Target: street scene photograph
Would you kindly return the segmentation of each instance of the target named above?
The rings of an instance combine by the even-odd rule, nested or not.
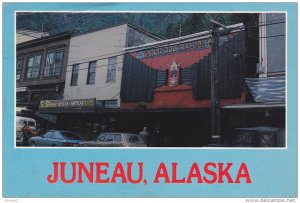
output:
[[[286,45],[286,12],[225,13],[129,12],[40,12],[15,12],[15,110],[15,147],[88,147],[99,148],[103,147],[174,148],[285,148],[287,140],[286,131],[286,58],[287,54]]]

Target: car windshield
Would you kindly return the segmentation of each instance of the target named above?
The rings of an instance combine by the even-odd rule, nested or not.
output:
[[[30,121],[28,123],[29,126],[35,126],[35,123]]]
[[[98,136],[95,140],[96,141],[104,141],[105,137],[106,136],[102,134]]]
[[[84,140],[81,138],[77,135],[71,132],[60,132],[60,133],[65,139],[76,140]]]

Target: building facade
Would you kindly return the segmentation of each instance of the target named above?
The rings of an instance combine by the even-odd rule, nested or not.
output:
[[[78,131],[86,136],[88,139],[111,123],[115,121],[115,117],[109,114],[105,115],[109,110],[116,110],[120,108],[120,99],[121,83],[124,55],[124,48],[131,46],[135,46],[159,40],[162,39],[144,30],[129,24],[124,24],[116,26],[102,29],[76,35],[71,38],[65,79],[63,96],[62,101],[43,101],[40,106],[40,111],[56,114],[61,122],[58,122],[58,127],[65,128]],[[71,105],[76,103],[79,105]]]
[[[243,24],[236,24],[228,27],[232,32],[220,35],[218,47],[218,54],[213,57],[212,48],[213,42],[211,33],[208,31],[173,39],[147,44],[143,46],[128,48],[124,60],[121,91],[121,108],[123,112],[127,112],[127,119],[123,122],[128,122],[126,126],[130,126],[133,128],[125,130],[132,131],[138,131],[134,127],[142,129],[143,125],[148,127],[152,133],[158,126],[160,133],[160,138],[153,143],[153,146],[205,146],[210,143],[211,139],[210,133],[211,131],[211,81],[213,64],[216,59],[220,62],[217,73],[218,77],[219,108],[231,104],[237,104],[244,103],[246,96],[244,86],[245,64],[245,38]]]
[[[25,106],[34,108],[38,106],[40,100],[49,99],[60,99],[63,97],[63,93],[69,47],[71,33],[68,32],[57,35],[24,42],[17,45],[16,79],[17,97],[17,106]]]
[[[286,126],[286,13],[259,13],[259,48],[258,52],[259,58],[257,65],[256,77],[249,77],[245,78],[245,85],[247,91],[246,104],[228,105],[222,108],[223,121],[223,133],[229,142],[234,139],[235,129],[240,128],[245,128],[268,127],[281,129],[284,133]],[[281,146],[285,145],[283,140]]]
[[[284,76],[286,72],[286,13],[261,13],[259,17],[259,24],[261,25],[259,28],[260,40],[259,38],[260,43],[259,56],[260,56],[259,61],[257,72],[258,72],[260,77],[280,76]]]
[[[141,44],[158,40],[158,38],[149,34],[147,35],[140,32],[135,28],[127,24],[122,25],[100,30],[75,36],[71,39],[69,56],[64,93],[64,100],[95,98],[97,101],[104,102],[106,106],[116,107],[116,108],[120,106],[120,91],[123,62],[123,52],[125,47]],[[141,36],[135,36],[138,32]]]
[[[139,133],[144,127],[148,127],[148,131],[151,135],[151,146],[160,147],[195,147],[206,146],[211,143],[212,134],[213,108],[217,107],[214,113],[220,115],[216,123],[220,126],[221,144],[229,144],[234,138],[236,129],[263,126],[285,128],[285,69],[280,69],[281,65],[285,60],[285,54],[280,58],[270,52],[264,53],[271,49],[280,49],[285,38],[280,38],[276,41],[272,40],[266,41],[267,45],[263,48],[263,40],[283,35],[272,30],[266,33],[273,35],[261,35],[256,45],[250,45],[245,33],[243,24],[227,26],[226,30],[219,29],[218,41],[212,36],[211,31],[207,31],[177,38],[164,40],[133,25],[123,24],[86,33],[78,33],[69,37],[66,42],[56,42],[70,45],[48,44],[54,40],[52,36],[39,44],[30,45],[25,53],[18,51],[18,58],[23,56],[27,60],[25,65],[19,61],[23,68],[17,68],[17,99],[19,106],[25,106],[39,108],[37,113],[55,116],[56,120],[55,128],[75,131],[89,140],[101,132],[114,130],[135,133]],[[261,45],[259,53],[261,60],[256,59],[260,65],[255,66],[255,60],[247,58],[248,45],[253,49]],[[65,47],[63,60],[64,74],[56,74],[61,65],[56,65],[61,57],[61,47]],[[273,18],[268,24],[282,18],[270,13]],[[267,94],[262,91],[261,84],[268,89]],[[19,50],[26,50],[26,44],[19,46]],[[273,69],[274,60],[278,61],[277,66]],[[261,21],[259,27],[265,25]],[[278,32],[285,28],[279,27]],[[52,75],[48,79],[45,75]],[[255,76],[256,67],[258,72]]]
[[[36,118],[40,100],[54,100],[63,98],[64,87],[65,79],[69,48],[70,38],[74,32],[64,32],[64,33],[28,41],[17,44],[16,49],[16,103],[17,107],[23,107],[32,110],[32,116]]]

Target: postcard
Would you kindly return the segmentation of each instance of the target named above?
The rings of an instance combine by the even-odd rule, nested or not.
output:
[[[3,198],[239,198],[261,202],[273,201],[292,202],[298,197],[297,146],[297,21],[297,3],[93,3],[3,3],[3,193]]]

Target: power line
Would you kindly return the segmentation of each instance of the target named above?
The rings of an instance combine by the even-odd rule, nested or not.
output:
[[[155,46],[151,46],[150,49],[157,48],[162,48],[170,45],[171,44],[176,43],[181,41],[181,39],[178,39],[173,41],[168,44],[159,45]],[[118,51],[120,52],[108,53],[110,54],[101,55],[93,57],[89,57],[92,58],[100,57],[104,56],[117,54],[121,53],[123,53],[119,55],[121,55],[125,52],[122,51]],[[262,24],[256,25],[256,27],[271,25],[275,24],[284,23],[286,22],[275,22],[277,23]],[[238,27],[233,29],[236,29],[241,30],[241,31],[248,28],[248,25],[247,27],[238,28]],[[84,60],[86,59],[78,59],[80,60],[69,61],[69,63],[72,62]],[[222,34],[224,35],[220,35],[220,36],[224,36],[228,34]],[[211,37],[210,35],[208,38]],[[102,58],[98,59],[101,60],[101,59]],[[254,27],[254,26],[250,26],[253,27]],[[275,37],[277,36],[272,36]],[[264,37],[267,38],[269,37]],[[194,41],[196,41],[195,39]],[[193,42],[192,40],[191,42]],[[145,50],[147,50],[146,48]],[[97,60],[96,58],[95,60]]]
[[[61,66],[62,69],[69,66],[78,65],[91,62],[91,61],[95,61],[107,59],[110,58],[107,56],[121,56],[125,54],[126,53],[131,53],[133,52],[117,51],[119,52],[115,52],[101,55],[97,56],[80,59],[71,61],[67,61],[69,65],[63,66]],[[174,44],[179,42],[182,40],[180,39],[173,41],[166,44],[154,46],[151,46],[150,49],[161,48],[167,47],[171,45],[169,44]],[[266,38],[281,37],[286,35],[275,35],[271,36],[261,37],[262,38]],[[97,68],[100,67],[107,67],[107,65],[104,65],[100,66],[96,66]],[[92,59],[88,61],[78,62],[79,61],[86,60],[88,59]],[[259,24],[261,25],[256,25],[259,26],[266,26],[266,24]],[[282,22],[278,22],[276,23],[272,23],[275,24],[284,23]],[[85,70],[89,68],[82,68],[84,69],[79,69],[81,70]],[[198,40],[191,40],[193,41],[189,41],[189,42],[193,42]],[[72,72],[67,70],[64,72]],[[116,64],[123,63],[124,62],[120,62]],[[33,73],[35,72],[39,72],[39,69],[38,71],[34,71]],[[226,35],[228,34],[224,34],[222,35]],[[267,24],[270,25],[272,24]],[[245,28],[240,28],[243,29]],[[210,37],[209,35],[208,38]],[[79,63],[74,63],[77,62]],[[74,64],[69,64],[72,63]],[[220,36],[222,36],[221,34]],[[147,50],[146,48],[145,50]],[[100,57],[102,58],[99,58]]]
[[[72,72],[72,70],[68,71],[67,69],[60,71],[60,75],[61,74],[69,72]],[[79,65],[81,64],[73,64],[71,65],[61,66],[60,68],[62,69],[69,66]],[[106,67],[109,65],[107,64],[105,65],[94,66],[96,67],[94,68]],[[41,71],[40,72],[40,68],[39,66],[39,70],[30,72],[33,73],[38,73],[38,75]],[[90,68],[88,67],[89,68],[84,68],[78,69],[78,71],[81,70],[87,70]],[[111,65],[123,64],[123,62],[118,62]],[[46,78],[51,78],[51,75],[50,77],[46,76],[43,77]],[[45,69],[44,70],[45,72]]]
[[[110,58],[111,57],[103,57],[105,58],[100,58],[89,61],[78,63],[70,64],[65,66],[61,66],[61,70],[62,69],[69,66],[78,65],[91,62],[91,61],[95,61],[102,60]],[[274,36],[260,37],[263,38],[268,38],[279,37],[286,36],[284,35],[272,35]],[[163,46],[151,47],[151,49],[154,48],[161,48],[169,46],[167,45]],[[102,67],[106,67],[108,66],[107,64],[105,65],[96,66],[96,68]],[[230,48],[226,46],[223,46],[226,48],[233,52],[235,51]],[[81,70],[86,70],[90,68],[88,67],[89,68],[84,68],[78,69],[78,71]],[[72,72],[72,70],[69,71],[67,70],[61,72],[63,73]],[[124,54],[123,50],[122,53],[123,54],[113,55],[116,56],[123,56]],[[123,64],[123,62],[116,62],[118,63],[114,63],[117,64]],[[40,70],[37,71],[32,71],[32,73],[38,72],[39,74]],[[189,41],[191,42],[198,41],[196,40],[192,40],[194,41]],[[127,53],[131,53],[133,52],[129,52]],[[247,56],[246,54],[243,55]],[[235,40],[238,41],[240,40]]]
[[[77,22],[78,20],[82,20],[82,19],[84,15],[84,21],[88,21],[88,23],[95,24],[96,20],[98,22],[102,22],[98,19],[102,16],[107,14],[101,13],[83,13],[85,14],[79,13],[57,13],[55,14],[51,13],[52,15],[56,15],[57,17],[57,22],[47,22],[47,24],[50,24],[55,26],[52,27],[56,27],[55,25],[59,25],[61,27],[66,27],[66,28],[70,27],[74,27],[74,22]],[[59,18],[64,18],[64,16],[71,16],[69,15],[73,15],[72,20],[71,18],[70,22],[59,22]],[[36,15],[40,13],[34,13],[31,15]],[[20,25],[23,26],[24,28],[24,25]],[[27,26],[30,27],[30,25]]]
[[[79,13],[73,12],[75,13],[47,13],[48,15],[65,16],[73,16],[71,22],[65,22],[61,23],[57,22],[57,23],[52,22],[48,22],[55,25],[66,25],[76,22],[76,19],[82,19],[83,15],[85,20],[88,19],[92,19],[92,22],[99,19],[97,19],[97,18],[109,15],[113,15],[112,14],[104,13]],[[113,13],[122,17],[119,20],[123,21],[127,19],[128,19],[125,15],[128,15],[125,13]],[[188,17],[181,13],[166,13],[168,14],[165,18],[169,16],[170,14],[183,16],[185,18],[189,21],[192,22]],[[41,13],[29,13],[31,14],[23,13],[17,13],[17,15],[36,15]],[[282,20],[286,20],[284,19],[276,19],[272,20],[267,21],[269,22]],[[193,27],[196,28],[200,28],[197,26]]]
[[[46,22],[49,24],[56,25],[60,25],[58,26],[62,27],[62,25],[66,25],[63,27],[75,27],[72,25],[78,21],[75,19],[85,19],[83,20],[88,22],[86,23],[94,24],[94,25],[104,20],[107,21],[103,24],[103,23],[96,27],[104,27],[102,26],[106,24],[108,25],[110,24],[107,20],[107,16],[113,14],[105,13],[64,13],[66,14],[57,13],[56,15],[61,16],[65,15],[67,16],[74,15],[72,16],[77,15],[71,19],[70,22],[66,22],[60,23],[58,20],[55,24],[55,22]],[[129,22],[129,18],[127,17],[128,13],[114,13],[120,17],[114,22],[117,24],[128,22]],[[37,13],[32,13],[32,15],[39,14]],[[172,15],[178,15],[178,13],[176,13]],[[134,24],[134,20],[130,20],[133,22]],[[51,13],[49,13],[54,15],[56,14]],[[159,23],[163,23],[162,21]],[[30,27],[30,25],[27,26]],[[100,17],[100,21],[99,19]]]

